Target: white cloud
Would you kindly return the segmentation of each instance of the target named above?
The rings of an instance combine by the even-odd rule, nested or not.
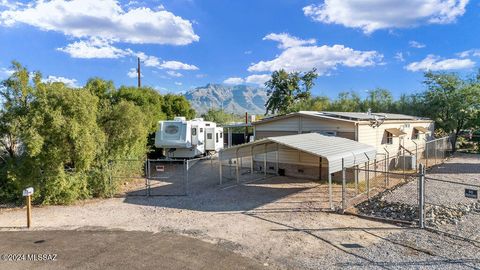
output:
[[[164,69],[179,70],[199,70],[197,69],[199,68],[194,65],[187,64],[177,61],[165,61],[159,65],[159,67]]]
[[[426,47],[426,45],[416,41],[411,40],[413,41],[409,41],[409,46],[413,48],[422,48]]]
[[[69,36],[80,38],[88,38],[93,37],[120,42],[140,44],[160,44],[185,45],[200,40],[194,32],[191,22],[165,10],[154,10],[144,7],[132,8],[125,12],[117,0],[70,0],[52,0],[50,1],[42,1],[30,2],[30,6],[23,8],[11,8],[0,12],[0,24],[11,26],[20,23],[31,25],[45,31],[53,31],[62,33]]]
[[[272,60],[259,62],[251,65],[247,70],[251,72],[261,72],[268,71],[272,72],[280,69],[284,69],[288,71],[307,71],[313,68],[316,68],[319,75],[324,75],[329,73],[327,72],[340,66],[355,67],[362,67],[373,66],[380,63],[383,57],[384,56],[375,51],[359,51],[340,45],[336,45],[330,46],[324,45],[322,46],[304,46],[288,48],[282,52],[279,56]]]
[[[178,86],[182,86],[184,84],[180,82],[175,82],[174,84]]]
[[[410,71],[441,71],[450,70],[469,69],[475,67],[475,62],[469,59],[458,59],[454,58],[446,59],[442,59],[441,57],[433,55],[429,55],[421,61],[417,62],[412,62],[404,68]]]
[[[167,74],[172,77],[181,77],[184,75],[180,73],[172,70],[168,70],[170,71],[166,71]]]
[[[231,77],[223,81],[224,82],[222,83],[235,85],[242,84],[244,83],[244,79],[239,77]]]
[[[462,51],[462,52],[455,54],[458,56],[462,58],[466,58],[471,56],[474,57],[480,57],[480,49],[472,49],[470,50]]]
[[[287,33],[282,33],[278,34],[274,33],[270,33],[262,39],[265,40],[270,40],[279,42],[279,48],[283,49],[305,45],[311,45],[316,43],[316,40],[314,39],[303,40],[293,36],[291,36]]]
[[[394,57],[395,59],[401,62],[404,62],[405,60],[402,52],[397,52]]]
[[[245,55],[249,55],[253,53],[252,52],[251,50],[248,50],[244,52]]]
[[[198,78],[203,78],[207,77],[207,74],[196,74],[195,77]]]
[[[65,47],[61,48],[57,48],[58,51],[64,52],[70,55],[71,57],[76,58],[92,59],[93,58],[103,58],[112,59],[121,58],[132,54],[130,50],[125,50],[112,46],[111,42],[98,38],[92,38],[88,40],[75,41],[77,42],[69,44]]]
[[[77,81],[76,79],[72,79],[59,76],[53,76],[51,75],[46,78],[42,79],[42,82],[47,83],[51,83],[58,82],[63,83],[68,86],[71,87],[75,88],[79,88],[80,86],[77,85]]]
[[[138,73],[136,68],[132,68],[128,71],[127,76],[130,78],[136,78],[138,77]],[[143,77],[143,74],[139,75],[142,77]]]
[[[5,79],[11,76],[14,72],[14,70],[6,68],[2,67],[4,68],[0,68],[0,79]]]
[[[309,5],[303,8],[304,14],[316,21],[331,24],[340,24],[346,27],[362,29],[364,33],[370,33],[382,29],[412,27],[422,24],[445,24],[454,22],[458,16],[462,16],[465,12],[465,8],[470,0],[411,0],[407,1],[403,0],[344,0],[340,1],[334,0],[325,0],[323,4],[315,5]]]
[[[266,81],[268,81],[271,77],[271,75],[267,74],[261,74],[259,75],[251,75],[245,78],[245,81],[248,83],[256,84],[262,86],[264,85]]]

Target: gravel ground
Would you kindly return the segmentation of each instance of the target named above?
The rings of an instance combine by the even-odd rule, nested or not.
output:
[[[328,200],[325,186],[314,182],[282,177],[274,177],[238,186],[230,182],[221,186],[216,185],[217,180],[192,182],[191,196],[146,198],[141,196],[88,201],[69,206],[35,207],[33,213],[33,230],[69,230],[94,228],[99,229],[120,229],[132,231],[168,232],[190,236],[216,245],[254,259],[264,265],[284,269],[366,269],[429,269],[448,268],[452,269],[480,267],[478,257],[480,247],[464,241],[449,238],[433,232],[401,227],[358,218],[354,216],[340,215],[321,211]],[[21,209],[0,210],[0,231],[24,230],[25,212]]]

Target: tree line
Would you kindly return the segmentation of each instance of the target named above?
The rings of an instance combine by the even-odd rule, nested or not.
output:
[[[0,113],[0,193],[0,202],[14,202],[21,199],[21,190],[28,186],[35,187],[34,202],[45,204],[63,204],[70,203],[78,199],[107,196],[114,193],[118,184],[110,178],[112,171],[120,171],[124,175],[134,174],[142,171],[143,163],[112,162],[118,160],[143,159],[152,148],[157,121],[180,115],[193,118],[196,114],[184,96],[168,94],[162,95],[152,88],[115,87],[112,81],[108,81],[98,78],[91,78],[82,88],[72,88],[60,82],[45,82],[40,72],[30,72],[18,62],[13,62],[12,67],[14,71],[9,78],[1,82],[0,91],[1,108]]]

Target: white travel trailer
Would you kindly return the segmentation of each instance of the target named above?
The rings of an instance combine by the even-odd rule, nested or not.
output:
[[[204,118],[198,118],[188,121],[183,117],[175,117],[174,120],[162,121],[159,122],[158,129],[155,136],[155,147],[163,149],[163,153],[166,157],[173,158],[191,158],[216,152],[223,148],[223,128],[216,126],[216,123],[202,120]]]

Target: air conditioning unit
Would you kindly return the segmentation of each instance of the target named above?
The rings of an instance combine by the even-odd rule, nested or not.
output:
[[[417,169],[416,156],[408,155],[403,156],[403,155],[398,156],[397,169],[403,169],[405,166],[405,170],[415,170]]]

